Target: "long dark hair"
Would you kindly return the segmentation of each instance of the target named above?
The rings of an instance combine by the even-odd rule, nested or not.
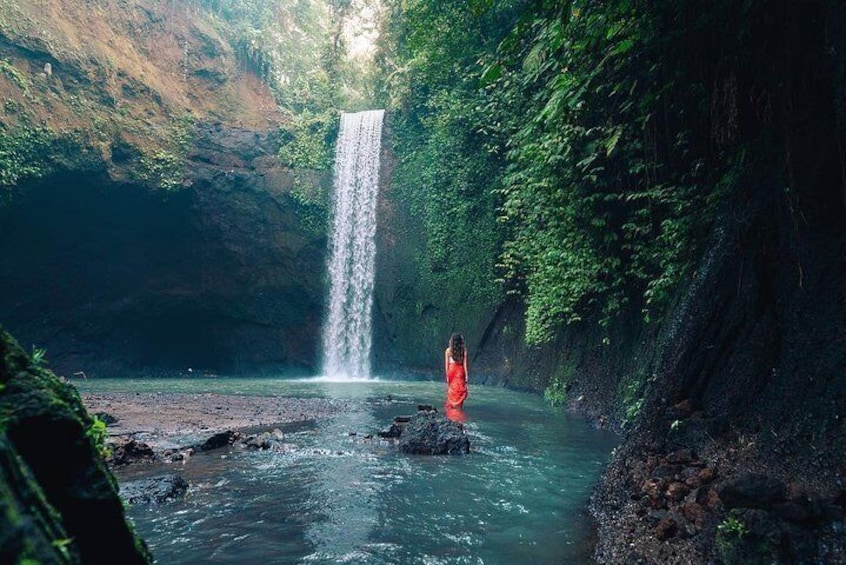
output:
[[[458,333],[453,333],[450,338],[449,343],[452,358],[457,362],[463,362],[465,354],[465,350],[464,339],[462,335]]]

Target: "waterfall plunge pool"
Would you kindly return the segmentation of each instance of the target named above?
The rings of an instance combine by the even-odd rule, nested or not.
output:
[[[536,395],[473,385],[464,413],[472,452],[466,456],[408,456],[384,440],[363,438],[387,427],[394,416],[413,413],[419,403],[441,406],[445,387],[441,382],[400,381],[334,382],[311,380],[219,378],[215,379],[104,379],[79,383],[80,392],[210,392],[239,395],[338,399],[347,407],[340,415],[307,422],[278,426],[295,447],[291,452],[224,450],[198,453],[182,464],[135,464],[116,472],[119,482],[170,472],[181,474],[191,485],[185,497],[169,504],[128,506],[128,514],[159,564],[218,563],[222,564],[351,563],[397,564],[484,563],[582,563],[590,560],[591,528],[587,510],[589,495],[619,438],[547,405]]]

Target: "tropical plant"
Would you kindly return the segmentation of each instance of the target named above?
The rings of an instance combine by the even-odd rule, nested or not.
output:
[[[86,432],[86,436],[90,439],[95,448],[102,457],[107,458],[111,455],[111,449],[106,442],[108,435],[107,426],[105,422],[95,415],[93,415],[91,424]]]
[[[704,11],[694,10],[692,0],[658,2],[648,8],[630,0],[583,0],[536,3],[513,1],[436,2],[412,0],[388,2],[391,12],[383,39],[391,44],[382,57],[382,98],[395,113],[397,184],[409,188],[409,198],[418,208],[426,230],[425,259],[436,273],[448,262],[450,241],[470,241],[478,225],[488,234],[483,251],[497,254],[496,274],[506,291],[521,295],[527,306],[526,339],[531,345],[549,341],[561,325],[591,319],[605,326],[624,311],[638,313],[647,322],[662,315],[677,284],[689,273],[722,191],[732,189],[743,151],[731,145],[737,128],[730,83],[721,84],[728,94],[709,107],[702,103],[712,97],[714,67],[690,61],[696,45],[713,45],[711,31],[733,7],[723,2]],[[465,217],[455,207],[468,201],[483,203],[483,210],[496,210],[494,217],[474,210]],[[728,42],[742,42],[741,26],[728,28]],[[486,270],[472,270],[477,280],[488,281]],[[752,2],[743,11],[759,9]]]
[[[46,359],[46,349],[37,347],[33,344],[30,356],[32,363],[37,367],[47,365],[48,363]]]

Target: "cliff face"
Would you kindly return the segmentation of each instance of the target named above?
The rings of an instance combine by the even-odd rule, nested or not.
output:
[[[198,2],[163,3],[156,1],[85,3],[22,1],[0,5],[0,93],[6,101],[0,120],[0,221],[6,228],[0,244],[0,319],[22,340],[48,349],[56,372],[109,375],[166,370],[251,372],[263,369],[309,371],[315,367],[323,290],[324,235],[319,221],[302,196],[318,198],[329,188],[327,176],[289,171],[278,162],[280,114],[270,93],[221,33],[217,17]]]
[[[783,2],[767,25],[779,30],[772,67],[754,83],[742,85],[734,103],[743,119],[745,162],[738,184],[725,199],[703,255],[666,316],[655,324],[619,321],[609,330],[610,344],[603,344],[598,333],[587,327],[568,327],[549,348],[529,352],[514,342],[506,328],[520,324],[521,305],[504,306],[483,345],[483,358],[490,364],[492,380],[539,390],[558,381],[561,400],[604,424],[621,427],[626,439],[615,453],[593,500],[593,512],[600,524],[596,559],[602,563],[843,563],[846,451],[843,409],[846,404],[846,214],[844,195],[844,8],[833,3],[805,10]]]
[[[23,0],[0,5],[0,93],[5,101],[0,117],[4,133],[11,137],[40,128],[51,137],[75,141],[87,158],[106,167],[113,179],[155,177],[156,165],[164,166],[168,155],[176,156],[192,122],[219,122],[250,129],[271,129],[279,123],[280,116],[267,88],[246,68],[220,30],[212,13],[202,9],[199,1],[168,4],[152,0],[83,3],[61,0],[47,3],[34,0]],[[63,155],[65,161],[83,161],[83,155]],[[29,155],[35,161],[47,156]],[[62,165],[58,158],[52,164]]]

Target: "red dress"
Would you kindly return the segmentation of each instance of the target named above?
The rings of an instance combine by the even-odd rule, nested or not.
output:
[[[466,376],[463,364],[450,359],[448,365],[447,381],[448,385],[447,400],[446,404],[448,408],[462,408],[468,393],[466,383]]]

